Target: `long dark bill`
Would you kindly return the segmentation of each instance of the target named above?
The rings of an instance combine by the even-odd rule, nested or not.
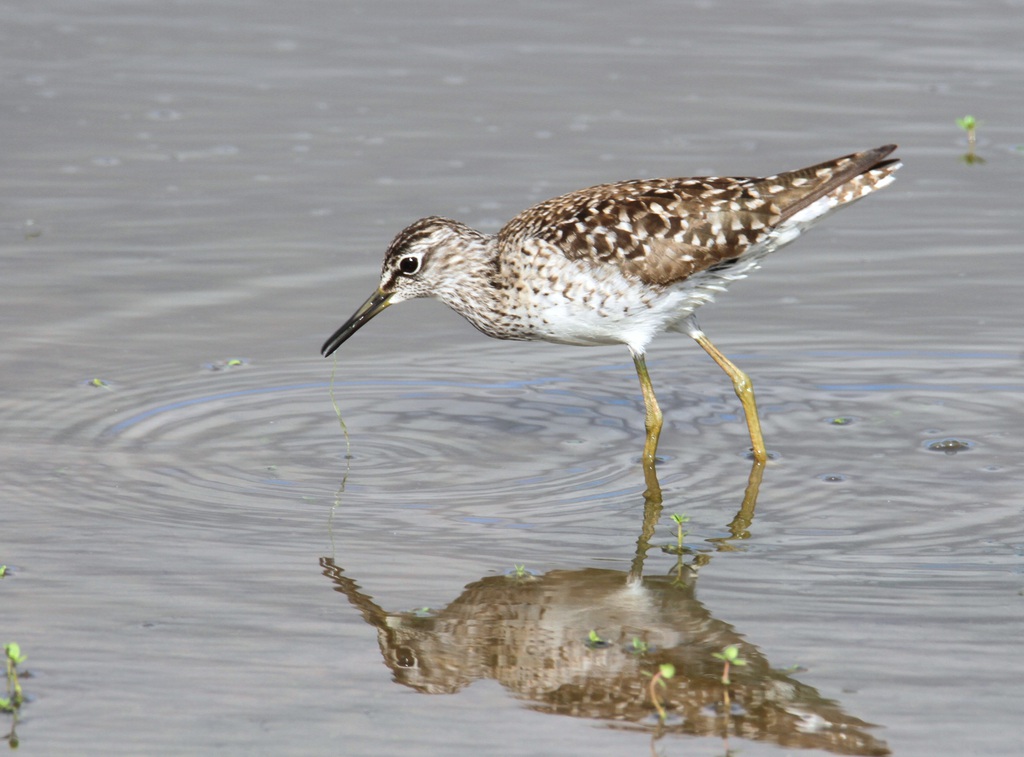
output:
[[[376,315],[388,307],[390,303],[391,294],[383,292],[378,289],[358,309],[332,336],[327,339],[322,348],[323,357],[328,357],[359,329]]]

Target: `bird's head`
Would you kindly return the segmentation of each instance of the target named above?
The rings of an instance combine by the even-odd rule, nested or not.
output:
[[[428,217],[419,220],[402,230],[391,243],[384,257],[379,287],[325,343],[321,352],[326,358],[367,322],[390,305],[420,297],[435,296],[451,304],[449,293],[460,293],[460,282],[476,268],[472,264],[478,261],[487,247],[488,237],[459,222],[439,217]]]

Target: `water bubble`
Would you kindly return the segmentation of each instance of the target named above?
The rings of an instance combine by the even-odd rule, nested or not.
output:
[[[837,483],[846,481],[849,477],[845,474],[839,473],[826,473],[816,476],[819,480],[830,483]]]

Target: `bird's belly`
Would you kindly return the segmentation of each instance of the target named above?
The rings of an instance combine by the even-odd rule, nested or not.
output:
[[[721,270],[705,270],[669,286],[652,285],[625,275],[615,266],[593,266],[567,260],[561,255],[548,257],[541,265],[519,269],[512,278],[519,285],[505,288],[493,309],[476,309],[466,308],[467,314],[478,328],[488,334],[502,339],[535,340],[586,346],[626,344],[636,353],[642,353],[655,335],[684,321],[701,305],[712,300],[733,280],[744,277],[767,249],[743,256],[736,264]]]
[[[552,292],[537,300],[528,320],[531,338],[558,343],[586,346],[625,344],[641,353],[655,335],[688,316],[698,304],[686,291],[676,289],[655,294],[647,291],[610,293],[593,291],[582,297],[568,297],[566,293]]]

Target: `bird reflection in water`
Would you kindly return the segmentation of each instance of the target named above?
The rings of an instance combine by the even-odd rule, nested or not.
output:
[[[431,613],[391,612],[377,605],[331,557],[320,558],[323,573],[377,631],[382,655],[397,682],[422,693],[452,694],[479,679],[494,679],[533,709],[543,712],[602,720],[620,728],[647,731],[657,738],[669,733],[742,738],[849,755],[887,755],[890,749],[870,733],[871,725],[845,713],[839,703],[825,698],[786,671],[773,669],[762,652],[727,622],[717,619],[695,596],[698,572],[718,552],[736,549],[736,542],[748,537],[764,463],[755,462],[738,512],[728,527],[730,536],[711,541],[712,552],[681,550],[676,568],[667,575],[643,575],[643,563],[662,509],[662,496],[653,463],[646,466],[645,517],[630,571],[593,568],[486,577],[474,582],[444,608]],[[665,663],[673,664],[676,674],[659,696],[669,716],[663,721],[656,716],[649,694],[651,676]],[[732,667],[727,688],[722,681],[722,662],[713,655],[733,645],[747,665]]]

